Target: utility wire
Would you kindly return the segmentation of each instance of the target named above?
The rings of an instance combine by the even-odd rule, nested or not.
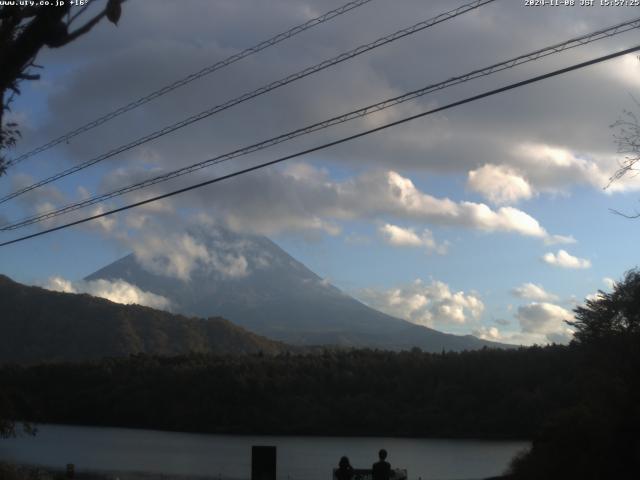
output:
[[[631,29],[640,27],[640,18],[625,22],[531,52],[523,55],[434,84],[325,120],[221,155],[120,188],[104,194],[96,195],[81,201],[68,204],[62,207],[25,218],[18,221],[0,226],[0,231],[14,230],[95,204],[194,172],[198,170],[242,156],[339,124],[377,112],[420,97],[424,95],[526,63],[582,45],[623,33]]]
[[[418,32],[442,22],[449,20],[486,4],[494,2],[496,0],[476,0],[472,2],[438,15],[428,20],[420,22],[410,27],[403,29],[334,57],[273,82],[221,104],[199,113],[126,144],[111,150],[99,156],[81,163],[40,181],[8,194],[0,199],[0,204],[32,190],[72,174],[126,151],[163,136],[239,104],[276,89],[374,49]]]
[[[296,35],[370,2],[372,0],[353,0],[340,7],[325,13],[302,24],[293,27],[266,40],[204,68],[199,71],[186,76],[147,95],[129,103],[67,133],[17,157],[7,162],[7,167],[17,164],[29,158],[47,150],[76,136],[93,129],[127,112],[137,108],[153,100],[238,61],[275,45]]]
[[[180,194],[260,169],[331,147],[362,137],[442,111],[527,85],[618,57],[640,50],[640,45],[631,48],[557,70],[480,94],[411,116],[392,122],[346,137],[263,163],[186,187],[167,193],[149,198],[141,201],[84,218],[42,231],[0,243],[0,247],[12,244],[84,223]]]

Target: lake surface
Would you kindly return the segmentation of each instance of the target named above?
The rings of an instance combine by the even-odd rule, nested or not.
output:
[[[347,455],[355,468],[369,468],[376,459],[379,448],[386,448],[393,468],[407,468],[409,479],[477,479],[497,475],[503,472],[515,454],[528,447],[529,443],[520,441],[499,441],[391,438],[370,437],[356,438],[300,436],[296,437],[220,435],[196,434],[116,428],[88,427],[57,425],[40,425],[37,436],[0,440],[0,459],[64,469],[66,463],[74,463],[77,470],[146,472],[169,475],[202,476],[218,479],[250,479],[251,445],[272,445],[277,446],[278,478],[284,480],[330,480],[332,470],[342,455]]]

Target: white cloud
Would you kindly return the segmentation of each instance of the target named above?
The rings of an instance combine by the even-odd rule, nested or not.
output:
[[[480,168],[473,170],[468,173],[468,186],[473,190],[481,194],[491,202],[496,205],[514,204],[524,199],[528,199],[532,197],[534,192],[528,182],[522,175],[512,168],[504,165],[486,164]]]
[[[498,165],[489,163],[469,172],[467,182],[469,188],[481,194],[495,205],[514,204],[543,192],[555,194],[560,193],[567,194],[572,185],[590,185],[600,191],[609,184],[609,179],[620,163],[620,157],[611,153],[594,153],[587,151],[583,155],[567,147],[527,141],[514,144],[508,156],[507,163]],[[640,189],[640,179],[629,176],[608,186],[607,193]],[[555,241],[549,238],[549,243],[574,243],[572,237],[556,236]]]
[[[326,172],[308,166],[291,170],[274,169],[262,171],[259,175],[245,175],[228,182],[222,182],[214,189],[202,189],[187,197],[189,208],[194,208],[194,201],[199,201],[201,207],[216,210],[211,213],[221,218],[234,230],[271,235],[283,232],[323,232],[336,236],[341,230],[340,222],[359,220],[390,223],[409,220],[426,224],[451,226],[476,230],[488,233],[501,232],[540,238],[545,240],[551,237],[535,218],[522,211],[512,207],[504,207],[494,210],[486,204],[435,197],[418,189],[412,180],[394,171],[375,171],[338,181],[329,178]],[[247,195],[246,192],[260,192],[260,195]]]
[[[370,191],[370,195],[378,195],[378,205],[382,201],[388,203],[386,209],[390,209],[398,214],[439,224],[463,226],[489,232],[511,232],[527,236],[546,237],[547,233],[534,218],[522,211],[511,207],[502,207],[495,211],[484,204],[464,201],[458,203],[446,198],[437,198],[420,191],[409,178],[404,177],[395,171],[390,171],[381,176],[372,176],[360,180],[361,187]]]
[[[101,279],[97,280],[76,282],[72,282],[61,277],[51,277],[45,287],[50,290],[68,293],[86,293],[98,297],[104,298],[116,303],[127,304],[137,304],[163,310],[169,310],[171,306],[170,301],[166,298],[160,295],[145,291],[123,280],[119,279],[111,281]]]
[[[472,331],[472,335],[473,335],[481,339],[490,341],[499,342],[503,341],[505,339],[498,328],[493,326],[490,327],[482,326]]]
[[[603,291],[598,290],[598,291],[588,294],[584,298],[585,301],[596,301],[602,298],[604,293],[608,291],[612,291],[614,288],[616,283],[615,280],[609,277],[602,278],[602,282],[605,286],[605,290]],[[578,305],[579,303],[576,298],[574,304]]]
[[[66,293],[79,293],[75,287],[72,282],[61,277],[51,277],[45,287],[50,290],[55,291]]]
[[[593,301],[600,300],[598,299],[602,298],[602,294],[599,291],[589,294],[588,293],[585,297],[585,300]]]
[[[192,273],[196,268],[205,268],[213,270],[227,277],[236,278],[243,277],[249,274],[248,261],[241,253],[211,248],[188,233],[174,233],[150,231],[130,242],[137,260],[143,267],[152,272],[177,278],[184,281],[189,281]]]
[[[526,168],[527,176],[537,189],[551,191],[561,191],[566,185],[587,183],[602,189],[608,177],[595,162],[579,157],[566,148],[549,145],[542,143],[522,143],[516,147],[515,154]]]
[[[614,171],[618,169],[621,158],[617,155],[612,153],[602,154],[587,153],[579,154],[568,148],[539,143],[526,142],[518,145],[514,148],[515,161],[526,174],[527,181],[531,184],[536,191],[559,192],[566,192],[571,185],[590,185],[600,191],[609,184],[609,180]],[[608,193],[636,190],[640,189],[640,179],[628,176],[614,183],[607,188]]]
[[[569,311],[557,305],[545,302],[534,302],[518,308],[516,315],[523,333],[526,334],[543,335],[550,342],[565,343],[571,339],[573,332],[565,322],[574,320],[573,314]]]
[[[578,269],[586,269],[591,267],[591,263],[588,259],[584,259],[570,255],[567,251],[560,249],[556,254],[549,252],[544,255],[541,259],[547,264],[563,268]]]
[[[640,63],[638,60],[637,55],[633,54],[628,54],[616,59],[612,61],[612,67],[609,71],[614,77],[618,79],[627,86],[637,89],[640,85]]]
[[[416,247],[424,245],[421,237],[417,235],[413,229],[405,229],[401,227],[389,224],[380,227],[380,232],[382,233],[389,244],[396,246],[411,246]]]
[[[484,310],[484,304],[476,293],[452,292],[447,284],[439,281],[433,281],[429,284],[425,284],[420,280],[416,280],[413,284],[384,291],[369,289],[362,291],[360,297],[370,306],[393,316],[399,317],[414,323],[428,326],[458,324],[466,324],[470,319],[478,320]]]
[[[574,244],[578,242],[573,236],[555,235],[550,235],[544,239],[544,245],[569,244]]]
[[[385,241],[391,245],[402,247],[425,247],[430,252],[435,252],[442,255],[447,253],[448,245],[446,242],[441,244],[437,243],[431,231],[426,229],[419,235],[412,229],[407,229],[391,224],[385,224],[378,229],[384,237]]]
[[[104,216],[92,221],[88,223],[87,226],[99,229],[106,233],[112,232],[116,226],[116,220],[114,216]],[[103,214],[107,209],[102,205],[97,205],[88,212],[88,216],[91,216]]]
[[[613,290],[615,286],[616,283],[615,280],[609,277],[604,277],[602,280],[608,290]]]
[[[513,295],[519,298],[530,300],[539,301],[548,301],[557,300],[557,296],[545,291],[543,287],[539,285],[528,282],[523,284],[520,286],[513,289],[512,292]]]
[[[204,262],[208,261],[209,255],[205,246],[199,243],[187,234],[176,234],[166,236],[146,235],[132,245],[137,261],[150,271],[188,281],[192,272],[196,267],[199,261]]]
[[[609,277],[603,277],[602,282],[605,286],[605,290],[599,290],[595,292],[588,294],[584,297],[584,301],[595,301],[600,300],[603,296],[605,294],[612,291],[615,288],[616,282],[615,280]],[[576,299],[573,303],[577,306],[580,302]]]

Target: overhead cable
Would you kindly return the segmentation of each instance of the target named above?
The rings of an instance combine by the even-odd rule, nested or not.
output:
[[[7,167],[17,164],[29,158],[47,150],[61,143],[65,143],[76,136],[93,129],[125,113],[135,109],[151,101],[238,61],[275,45],[296,35],[370,2],[372,0],[355,0],[289,29],[255,45],[195,72],[190,74],[147,95],[118,108],[100,117],[54,139],[7,162]]]
[[[527,85],[615,58],[640,50],[640,45],[634,47],[560,69],[480,94],[392,122],[352,135],[289,155],[202,182],[167,193],[114,209],[18,238],[0,243],[0,247],[10,245],[40,236],[111,215],[193,190],[254,171],[295,158],[319,151],[369,135],[373,133],[442,111]]]
[[[0,231],[13,230],[46,220],[135,191],[185,175],[207,167],[258,151],[323,129],[371,114],[446,88],[526,63],[582,45],[613,36],[640,27],[640,18],[632,20],[587,34],[522,55],[431,85],[319,122],[271,138],[221,155],[138,182],[123,187],[110,192],[98,195],[51,210],[0,226]]]
[[[194,115],[140,138],[76,165],[56,174],[13,192],[0,198],[0,204],[19,196],[27,192],[73,174],[114,156],[173,132],[244,102],[281,87],[372,50],[423,30],[478,8],[483,5],[494,2],[496,0],[476,0],[404,29],[399,30],[391,34],[368,43],[290,75],[235,98]]]

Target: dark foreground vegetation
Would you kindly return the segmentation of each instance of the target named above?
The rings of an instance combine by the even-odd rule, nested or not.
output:
[[[563,408],[548,412],[535,434],[531,451],[515,460],[512,466],[513,478],[520,479],[635,479],[640,478],[640,271],[633,270],[608,294],[601,292],[597,299],[587,300],[585,306],[576,308],[575,339],[569,350],[581,358],[573,375],[578,383],[567,384],[567,389],[572,390],[576,397],[573,403]]]
[[[579,400],[577,393],[586,387],[582,378],[573,376],[583,359],[577,350],[559,346],[515,351],[491,350],[458,354],[429,354],[416,351],[400,353],[360,350],[349,352],[326,352],[322,354],[263,356],[226,356],[196,355],[169,357],[133,356],[127,359],[109,359],[88,364],[53,364],[28,367],[8,366],[0,368],[0,381],[19,418],[42,422],[121,426],[200,432],[347,435],[385,435],[471,437],[530,437],[548,413],[573,405]]]
[[[6,365],[0,368],[0,407],[9,417],[41,422],[121,426],[202,432],[351,435],[375,435],[504,438],[508,437],[533,438],[532,450],[514,461],[511,477],[524,479],[563,478],[599,479],[608,478],[640,478],[640,273],[632,272],[609,294],[604,294],[576,311],[576,339],[571,345],[435,354],[415,350],[397,353],[370,350],[330,351],[315,354],[231,355],[194,354],[174,357],[142,355],[84,363],[48,364],[33,366]]]
[[[532,452],[515,463],[515,471],[523,472],[519,478],[615,478],[591,473],[595,463],[602,462],[602,469],[620,468],[619,473],[638,468],[640,417],[638,382],[640,359],[638,338],[626,337],[586,346],[532,348],[515,351],[491,350],[444,355],[415,352],[400,353],[360,351],[299,356],[292,355],[227,357],[200,355],[168,358],[143,356],[105,360],[89,364],[56,364],[27,367],[6,365],[0,371],[3,394],[13,408],[13,417],[43,422],[121,426],[202,432],[473,437],[519,437],[535,439]],[[553,471],[538,470],[552,464]]]

